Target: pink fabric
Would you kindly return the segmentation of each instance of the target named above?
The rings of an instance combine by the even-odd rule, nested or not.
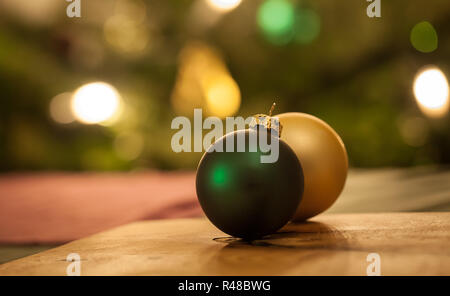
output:
[[[0,243],[59,243],[74,240],[107,229],[137,220],[187,217],[198,216],[202,213],[195,194],[195,174],[191,172],[171,173],[147,172],[143,173],[49,173],[6,175],[0,176]]]

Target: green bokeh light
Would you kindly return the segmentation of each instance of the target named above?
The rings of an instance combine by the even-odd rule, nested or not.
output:
[[[230,176],[229,175],[229,170],[227,166],[222,164],[220,165],[218,165],[213,169],[212,174],[212,182],[215,187],[222,187],[226,185],[229,181]]]
[[[418,51],[426,53],[431,52],[437,49],[438,45],[438,36],[433,26],[427,21],[423,21],[415,25],[412,29],[410,35],[410,40],[413,47]]]
[[[293,30],[295,22],[295,13],[293,5],[289,2],[285,0],[268,0],[263,3],[260,7],[258,13],[258,24],[266,36],[269,40],[275,43],[285,43],[289,42],[293,35]]]
[[[316,39],[319,34],[321,25],[321,21],[319,16],[312,10],[308,9],[302,9],[297,13],[296,28],[296,34],[295,39],[298,43],[305,44],[310,43]]]

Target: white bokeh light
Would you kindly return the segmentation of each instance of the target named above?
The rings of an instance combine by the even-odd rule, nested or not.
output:
[[[71,99],[72,95],[70,92],[66,92],[57,95],[53,97],[50,103],[50,115],[52,119],[58,123],[67,124],[73,122],[75,119],[72,112],[71,107]]]
[[[231,10],[235,8],[240,4],[242,0],[206,0],[210,6],[214,8],[215,9],[223,11],[227,11]]]
[[[449,86],[445,74],[439,69],[435,67],[428,67],[427,69],[423,70],[416,76],[413,87],[414,94],[419,107],[426,115],[433,117],[439,117],[444,115],[447,113],[449,104]]]
[[[72,98],[72,111],[75,117],[81,122],[87,124],[91,124],[102,123],[112,119],[119,111],[120,103],[120,95],[114,87],[104,82],[95,82],[84,85],[76,90]]]

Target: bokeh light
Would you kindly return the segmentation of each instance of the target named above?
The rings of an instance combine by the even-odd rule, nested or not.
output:
[[[320,18],[315,11],[308,9],[300,9],[297,14],[296,22],[296,26],[295,39],[298,43],[305,44],[310,43],[316,39],[320,32],[321,22]]]
[[[135,0],[131,1],[127,0],[117,0],[115,3],[115,13],[107,19],[104,25],[104,35],[107,42],[114,48],[120,52],[130,55],[130,54],[134,55],[142,53],[148,47],[150,33],[146,22],[147,14],[147,7],[144,1],[140,0]]]
[[[71,101],[72,112],[79,121],[86,124],[104,123],[114,118],[119,113],[120,107],[120,95],[114,87],[104,82],[95,82],[84,85],[75,91]]]
[[[224,11],[229,11],[235,8],[240,4],[242,0],[206,0],[209,5],[213,8],[217,10]]]
[[[146,48],[149,41],[149,33],[145,25],[133,18],[120,14],[111,17],[105,22],[104,29],[105,39],[116,49],[125,53],[137,53],[141,52]]]
[[[228,75],[219,75],[213,76],[208,86],[205,90],[206,92],[207,106],[208,112],[222,118],[234,114],[238,111],[241,101],[241,97],[239,88],[236,82]]]
[[[438,45],[438,36],[432,24],[426,21],[424,21],[415,25],[412,29],[410,35],[410,40],[413,47],[418,51],[426,53],[431,52],[437,49]]]
[[[294,36],[295,12],[293,5],[289,2],[285,0],[266,0],[260,7],[258,11],[258,24],[263,32],[269,40],[275,43],[286,43]]]
[[[128,132],[123,132],[119,134],[116,138],[114,142],[114,146],[116,153],[121,159],[129,161],[133,160],[139,157],[143,151],[144,145],[144,140],[143,136],[139,133],[134,131],[130,131]]]
[[[125,16],[132,17],[135,21],[140,23],[145,21],[145,20],[147,16],[147,8],[146,3],[142,0],[116,0],[114,10],[116,15],[123,15]]]
[[[17,17],[21,21],[24,23],[34,27],[41,26],[47,26],[52,24],[56,22],[59,18],[61,14],[61,11],[65,11],[65,1],[45,0],[34,1],[22,0],[0,0],[0,11],[13,17]]]
[[[398,124],[400,133],[405,143],[411,146],[415,147],[419,147],[425,145],[428,139],[430,131],[430,128],[427,121],[423,117],[413,116],[412,117],[408,117],[400,119]]]
[[[66,124],[73,122],[75,119],[71,110],[71,103],[72,93],[66,92],[57,95],[53,97],[50,103],[50,115],[53,120],[59,123]]]
[[[229,72],[224,61],[218,52],[214,49],[206,44],[198,42],[193,42],[186,45],[183,49],[180,55],[180,63],[176,82],[171,99],[174,110],[179,114],[191,116],[194,108],[203,108],[206,114],[212,116],[217,116],[222,118],[233,115],[239,110],[241,99],[240,91],[238,85]]]
[[[448,112],[449,102],[449,87],[447,79],[444,73],[439,69],[435,67],[428,67],[417,74],[414,81],[413,90],[418,105],[422,112],[431,117],[440,117],[444,115]]]

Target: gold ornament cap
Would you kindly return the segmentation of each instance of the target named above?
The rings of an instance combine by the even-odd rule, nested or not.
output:
[[[251,129],[256,129],[260,126],[264,127],[273,134],[274,133],[279,137],[281,137],[282,127],[282,126],[278,118],[279,117],[272,117],[272,113],[276,105],[274,102],[269,111],[269,115],[263,114],[259,114],[253,115],[253,118],[249,126],[250,126]]]

